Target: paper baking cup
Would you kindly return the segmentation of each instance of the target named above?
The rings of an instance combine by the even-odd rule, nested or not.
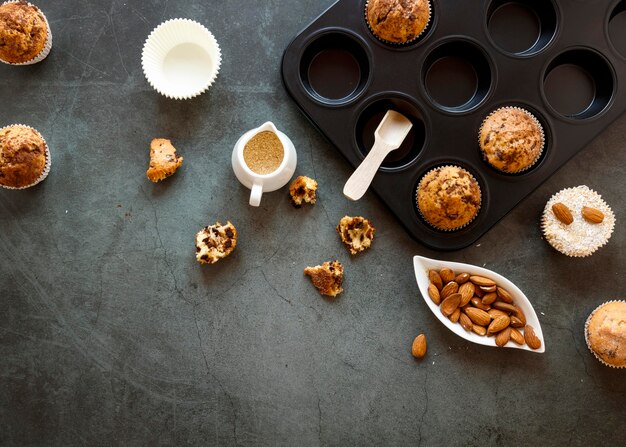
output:
[[[626,301],[620,300],[611,300],[603,303],[591,312],[585,323],[585,327],[584,332],[585,341],[589,350],[594,356],[595,358],[603,364],[612,368],[618,369],[622,369],[626,368],[626,365],[622,366],[618,366],[610,364],[605,361],[591,348],[588,336],[588,327],[590,323],[592,317],[595,313],[597,311],[602,307],[607,304],[611,303],[618,302],[626,303]]]
[[[32,130],[43,140],[45,148],[45,155],[46,161],[45,165],[44,170],[37,180],[30,184],[25,186],[20,187],[16,187],[8,186],[0,184],[0,187],[7,189],[19,190],[23,189],[27,189],[36,185],[44,180],[48,176],[51,166],[51,157],[50,153],[49,148],[46,141],[40,133],[35,129],[29,126],[21,124],[15,124],[0,128],[0,132],[1,131],[8,128],[16,127],[20,127],[27,128]]]
[[[52,34],[50,26],[46,17],[44,13],[35,5],[28,3],[28,5],[36,8],[40,12],[43,17],[46,24],[47,30],[47,36],[46,41],[42,50],[39,54],[32,59],[28,61],[21,63],[11,63],[0,59],[0,62],[10,65],[20,66],[27,65],[31,65],[40,62],[46,58],[50,52],[52,47]],[[2,3],[2,4],[13,3],[17,3],[21,0],[9,0]]]
[[[432,17],[432,8],[430,0],[427,1],[429,17],[422,31],[414,38],[406,42],[401,43],[388,41],[379,37],[374,31],[371,27],[369,22],[368,15],[368,8],[369,0],[365,4],[365,11],[364,9],[365,17],[365,22],[368,28],[375,38],[381,42],[387,45],[398,47],[402,47],[410,45],[416,42],[425,32],[429,28]]]
[[[439,231],[446,232],[453,232],[458,231],[466,227],[472,223],[480,213],[482,205],[482,189],[480,188],[480,184],[472,174],[466,169],[459,166],[453,165],[441,165],[443,166],[438,166],[430,170],[423,175],[417,188],[415,194],[415,198],[418,211],[423,220],[430,226],[435,229]],[[473,218],[463,225],[459,227],[452,229],[440,228],[430,222],[423,214],[420,208],[418,196],[421,185],[427,175],[439,169],[449,167],[465,170],[464,171],[478,184],[480,196],[481,201]]]
[[[542,215],[541,222],[541,227],[543,235],[546,240],[554,249],[567,256],[580,258],[589,256],[608,243],[615,227],[615,216],[611,208],[602,198],[597,192],[583,185],[576,187],[563,189],[552,196],[547,202]],[[585,194],[591,197],[587,200],[583,200],[582,206],[597,208],[605,214],[604,222],[608,224],[609,228],[599,242],[592,245],[578,247],[566,240],[553,233],[561,228],[563,232],[568,228],[556,218],[552,210],[552,206],[556,203],[562,201],[568,208],[572,208],[572,204],[562,200],[560,195],[567,191],[572,191],[581,195]],[[598,231],[595,227],[603,224],[592,224],[585,221],[581,214],[580,209],[571,210],[576,224],[588,226],[588,230],[592,231]],[[553,231],[550,231],[550,226],[554,226]],[[585,234],[589,234],[586,230]]]
[[[142,60],[142,67],[146,78],[152,87],[164,96],[175,99],[187,99],[192,98],[206,91],[214,82],[218,74],[221,63],[221,53],[220,48],[213,34],[200,23],[187,19],[173,19],[160,24],[148,37],[143,47]]]
[[[545,145],[545,132],[542,125],[536,117],[530,112],[520,107],[512,106],[508,106],[504,107],[501,107],[493,111],[483,120],[478,133],[478,140],[481,151],[486,162],[495,169],[506,174],[519,174],[533,167],[542,156]],[[481,136],[483,128],[488,120],[496,113],[503,110],[513,110],[511,109],[517,110],[522,112],[532,119],[536,123],[540,130],[541,136],[541,147],[537,156],[533,162],[526,167],[516,171],[505,171],[498,168],[489,162],[482,147]]]

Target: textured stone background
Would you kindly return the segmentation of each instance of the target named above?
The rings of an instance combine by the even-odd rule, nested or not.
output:
[[[0,190],[0,445],[417,445],[617,445],[625,440],[626,373],[601,366],[586,350],[582,326],[589,312],[604,300],[624,298],[624,214],[626,117],[622,117],[472,247],[455,253],[434,253],[412,240],[374,194],[352,204],[340,192],[350,172],[348,165],[298,111],[281,86],[279,70],[282,52],[292,37],[333,0],[204,1],[38,0],[54,31],[54,48],[46,62],[29,68],[0,67],[0,125],[22,122],[41,130],[53,150],[52,173],[42,185],[23,192]],[[418,295],[410,259],[417,254],[488,266],[513,280],[530,298],[540,316],[548,347],[545,355],[473,346],[449,332],[436,320]],[[139,63],[145,37],[163,18],[192,17],[211,28],[223,48],[224,64],[216,85],[205,96],[179,103],[160,97],[146,83]],[[248,191],[236,182],[229,163],[232,146],[241,133],[270,119],[294,139],[299,155],[298,173],[315,176],[320,183],[318,206],[293,210],[283,191],[266,195],[259,210],[246,206]],[[619,223],[610,244],[589,259],[569,259],[555,252],[541,239],[538,220],[546,200],[559,189],[581,184],[597,189],[614,208]],[[201,226],[230,218],[240,230],[239,247],[229,259],[214,266],[199,266],[194,259],[193,236]],[[345,213],[369,216],[379,228],[373,250],[351,259],[334,233],[334,225]],[[322,300],[302,273],[302,267],[335,257],[346,264],[346,291],[337,301]],[[150,139],[171,137],[186,161],[175,177],[155,186],[145,179]],[[410,342],[420,331],[428,334],[429,350],[426,360],[417,363],[410,355]]]

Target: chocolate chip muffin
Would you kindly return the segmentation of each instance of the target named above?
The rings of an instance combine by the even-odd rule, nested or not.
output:
[[[13,64],[22,64],[33,60],[45,50],[50,32],[46,19],[40,10],[35,6],[25,1],[0,4],[0,60]]]
[[[419,37],[426,28],[430,20],[431,12],[431,6],[429,0],[368,0],[366,7],[366,19],[369,27],[375,36],[382,41],[395,44],[404,44],[409,43]]]
[[[545,142],[545,138],[543,128],[536,118],[529,112],[523,109],[515,107],[505,107],[496,110],[485,119],[480,129],[479,140],[481,150],[486,161],[495,168],[506,173],[518,173],[528,169],[536,163],[542,154]]]
[[[342,265],[339,261],[336,260],[331,262],[325,262],[321,265],[313,267],[306,267],[304,270],[304,274],[310,277],[313,284],[323,296],[335,297],[344,291],[342,287],[344,269]]]
[[[460,229],[470,223],[478,214],[481,204],[481,193],[479,184],[473,176],[465,169],[455,166],[443,166],[430,171],[421,180],[417,190],[417,204],[420,213],[427,222],[435,228],[444,231],[452,231]]]
[[[238,235],[235,227],[229,220],[225,226],[218,222],[214,225],[208,226],[196,234],[196,260],[202,264],[213,264],[226,257],[232,253],[236,247]]]
[[[176,150],[169,139],[153,139],[150,146],[150,160],[149,167],[146,173],[147,177],[153,182],[158,182],[174,174],[178,168],[182,165],[184,158],[177,154]]]
[[[354,255],[367,249],[371,246],[374,236],[376,230],[373,224],[369,220],[359,216],[354,217],[344,216],[340,221],[336,228],[336,230],[344,244],[352,255]]]
[[[35,130],[29,127],[21,125],[13,125],[0,129],[0,186],[12,188],[23,188],[34,185],[45,178],[49,165],[47,145],[41,135]]]
[[[617,368],[626,368],[626,301],[612,301],[603,304],[593,311],[586,322],[585,329],[585,338],[589,348],[596,358],[606,365]]]

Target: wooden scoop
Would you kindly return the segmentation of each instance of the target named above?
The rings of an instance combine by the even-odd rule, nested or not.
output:
[[[369,187],[376,173],[387,155],[392,151],[398,149],[403,142],[412,127],[412,123],[403,115],[390,109],[385,115],[375,132],[375,142],[372,148],[360,165],[345,184],[343,192],[347,198],[355,201],[360,199],[365,193]]]

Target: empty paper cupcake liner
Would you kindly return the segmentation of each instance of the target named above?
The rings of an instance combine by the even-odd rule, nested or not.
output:
[[[611,208],[596,191],[583,185],[577,187],[563,189],[552,196],[548,201],[544,209],[541,220],[542,233],[547,242],[556,250],[570,257],[586,257],[591,255],[603,246],[607,244],[614,230],[615,224],[615,216]],[[552,210],[552,206],[559,202],[565,203],[572,213],[574,220],[571,225],[566,225],[557,219]],[[604,221],[599,224],[591,224],[584,219],[581,213],[584,206],[599,209],[604,215]]]
[[[45,155],[46,161],[44,169],[41,175],[32,183],[28,185],[20,187],[14,187],[0,184],[0,187],[7,189],[20,190],[27,189],[36,185],[44,180],[48,176],[51,166],[51,156],[48,145],[46,141],[40,133],[35,129],[30,126],[25,125],[21,124],[12,124],[14,125],[5,126],[1,128],[0,127],[0,131],[8,128],[15,127],[20,127],[27,128],[32,130],[43,140],[45,147]]]
[[[420,39],[429,28],[431,23],[432,17],[432,6],[430,0],[427,1],[429,15],[428,20],[424,27],[422,31],[412,39],[406,42],[401,43],[388,41],[379,37],[374,31],[371,27],[368,18],[368,10],[369,0],[365,4],[364,12],[365,18],[365,22],[368,28],[374,37],[381,42],[387,45],[393,46],[398,48],[407,46],[411,45]]]
[[[486,162],[495,169],[500,172],[507,174],[520,174],[532,168],[538,162],[542,155],[544,150],[546,141],[544,128],[534,114],[523,108],[515,106],[504,106],[506,107],[501,107],[493,111],[483,120],[478,133],[478,140],[481,151]],[[539,152],[535,159],[528,166],[516,171],[504,171],[489,163],[482,149],[482,143],[480,139],[484,126],[490,117],[492,117],[494,114],[503,110],[511,110],[512,108],[523,113],[533,120],[540,130],[541,136],[541,147]]]
[[[190,99],[206,91],[214,82],[219,72],[221,64],[221,50],[213,34],[204,25],[189,19],[173,19],[164,22],[155,28],[145,42],[142,55],[142,67],[147,80],[152,87],[164,96],[175,99]]]
[[[36,8],[40,12],[43,17],[46,24],[47,30],[47,37],[45,42],[44,47],[40,53],[32,59],[28,61],[21,63],[12,63],[5,61],[0,58],[0,62],[10,65],[21,66],[26,65],[30,65],[35,64],[42,61],[47,57],[51,50],[52,46],[52,32],[48,21],[44,13],[35,5],[28,3],[28,5]],[[11,3],[17,3],[22,0],[9,0],[2,3],[2,4]]]
[[[419,214],[424,221],[431,227],[439,231],[446,232],[455,232],[465,228],[473,222],[474,222],[477,217],[480,213],[482,205],[482,189],[480,188],[480,184],[472,174],[466,169],[460,166],[452,165],[442,165],[434,168],[426,172],[422,177],[419,183],[415,193],[416,206]],[[478,206],[475,215],[468,222],[461,226],[451,229],[442,228],[438,227],[430,222],[423,214],[420,208],[419,203],[419,191],[422,184],[427,175],[439,169],[449,167],[450,167],[464,170],[471,178],[473,180],[478,184],[480,196],[481,201]]]
[[[588,317],[585,323],[584,334],[586,344],[589,350],[599,362],[609,367],[617,369],[625,369],[626,365],[622,366],[618,366],[608,363],[601,358],[590,346],[588,328],[591,320],[596,311],[597,311],[606,304],[618,302],[626,302],[621,300],[611,300],[606,302],[605,302],[600,305],[593,310]]]

